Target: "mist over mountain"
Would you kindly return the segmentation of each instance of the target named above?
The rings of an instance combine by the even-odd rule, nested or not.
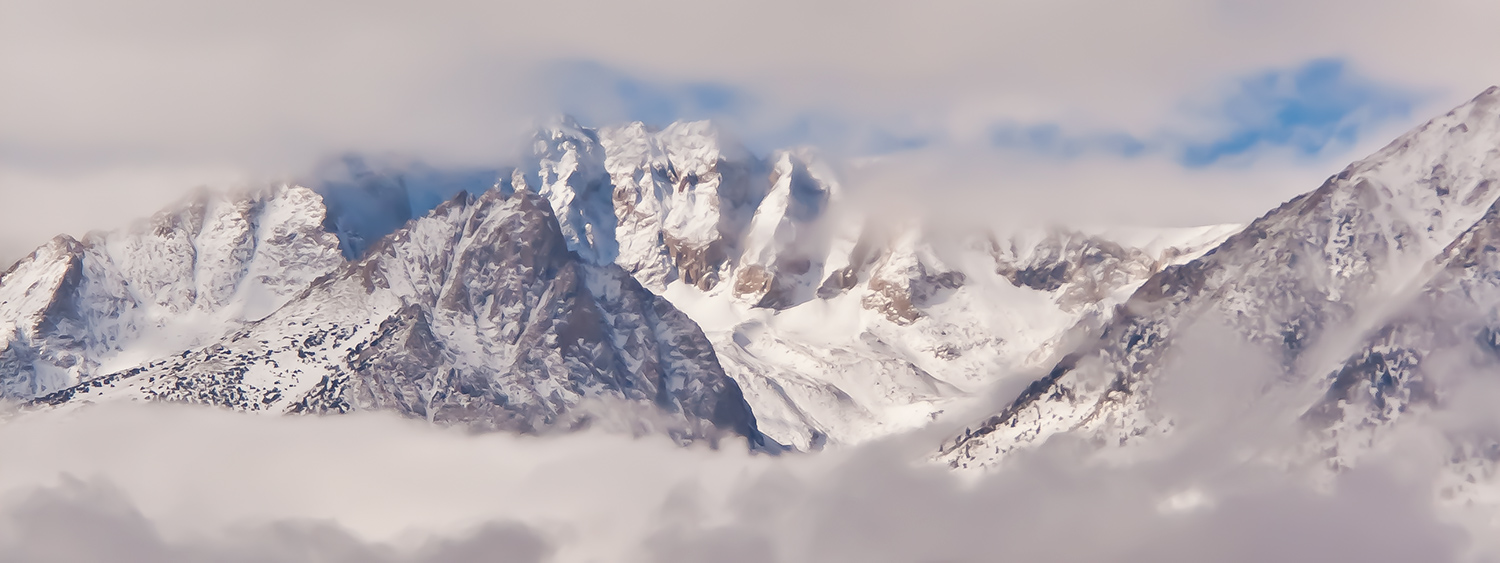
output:
[[[1249,223],[1181,228],[975,225],[924,214],[893,215],[861,206],[840,162],[809,146],[755,154],[711,121],[587,126],[568,116],[542,123],[507,167],[442,169],[411,159],[349,155],[323,162],[302,181],[227,191],[202,190],[125,229],[56,237],[0,274],[0,398],[18,404],[0,431],[77,432],[73,420],[188,404],[273,417],[233,418],[224,425],[324,425],[330,417],[496,433],[499,447],[526,449],[522,438],[587,450],[593,444],[669,444],[685,453],[652,454],[648,474],[670,459],[686,472],[727,459],[764,474],[721,482],[750,505],[723,504],[724,529],[709,531],[662,514],[654,532],[621,532],[619,548],[672,561],[727,549],[754,559],[839,560],[862,550],[831,531],[788,548],[792,532],[756,513],[831,529],[838,495],[877,495],[893,486],[926,492],[934,520],[962,528],[965,513],[1011,522],[974,502],[1082,502],[1047,483],[1048,498],[1022,492],[1062,466],[1081,467],[1060,481],[1107,497],[1106,515],[1153,511],[1139,526],[1141,537],[1164,537],[1182,517],[1227,542],[1236,520],[1301,505],[1336,519],[1357,511],[1346,491],[1319,498],[1319,486],[1382,491],[1380,514],[1412,513],[1425,538],[1416,552],[1394,544],[1377,555],[1487,553],[1500,460],[1489,375],[1497,365],[1496,233],[1500,179],[1500,88],[1491,88]],[[588,549],[517,511],[471,538],[426,544],[411,553],[435,557],[492,539],[536,561],[558,554],[585,561]],[[1115,559],[1215,557],[1214,545],[1187,542],[1169,549],[1136,543],[1129,553],[1061,548],[1050,555]],[[975,558],[963,539],[907,521],[911,535],[948,545],[887,553]],[[157,554],[217,553],[220,544],[173,544],[150,532],[140,540]],[[28,501],[74,511],[78,495],[109,495],[75,484]],[[814,492],[805,505],[775,491],[779,463],[802,468],[791,486]],[[348,531],[329,531],[361,554],[381,551]],[[87,466],[80,461],[34,453],[36,467]],[[981,483],[971,495],[946,487],[954,472]],[[1049,551],[1016,536],[1014,552],[1047,559]],[[130,419],[148,429],[178,416],[220,415],[149,414]],[[1259,506],[1247,490],[1290,501]],[[0,534],[0,545],[36,549],[24,540]],[[675,503],[666,485],[649,502]],[[883,503],[869,513],[894,521]]]
[[[0,0],[0,563],[515,563],[1500,562],[1500,87],[1500,3],[1470,0],[788,1],[355,2],[350,0]]]

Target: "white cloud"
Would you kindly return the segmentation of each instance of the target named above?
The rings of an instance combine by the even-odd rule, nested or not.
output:
[[[96,406],[64,415],[21,416],[0,424],[0,554],[51,554],[55,560],[408,561],[536,560],[573,561],[1081,561],[1456,560],[1471,542],[1463,531],[1440,521],[1422,472],[1388,473],[1375,467],[1346,473],[1326,493],[1279,469],[1232,458],[1229,446],[1208,441],[1126,465],[1092,461],[1086,445],[1057,440],[994,474],[965,482],[943,468],[921,462],[931,437],[905,436],[855,449],[776,458],[727,449],[680,448],[666,441],[586,433],[541,439],[492,434],[477,436],[383,416],[270,418],[185,407]]]

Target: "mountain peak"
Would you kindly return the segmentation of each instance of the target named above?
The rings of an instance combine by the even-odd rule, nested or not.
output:
[[[357,410],[388,410],[434,422],[532,433],[597,424],[623,424],[629,432],[660,431],[687,441],[738,433],[757,447],[777,448],[763,439],[736,383],[722,372],[709,343],[694,323],[663,299],[648,292],[615,264],[591,265],[571,251],[548,198],[524,187],[508,195],[496,188],[474,198],[457,198],[380,240],[365,257],[327,276],[265,319],[203,347],[103,377],[109,385],[80,385],[36,400],[38,405],[75,405],[84,400],[115,398],[205,403],[245,411],[293,413],[339,413]],[[622,409],[633,414],[616,421]]]

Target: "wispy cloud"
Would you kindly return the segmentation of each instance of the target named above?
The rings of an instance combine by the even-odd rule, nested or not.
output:
[[[681,80],[638,73],[590,60],[570,60],[545,63],[533,74],[545,104],[595,127],[633,121],[659,127],[681,120],[716,120],[748,147],[760,153],[793,146],[816,146],[833,152],[861,156],[876,155],[925,147],[941,132],[914,128],[905,113],[862,113],[824,104],[793,108],[775,98],[775,92],[752,85],[720,81]]]
[[[1025,125],[1014,123],[1006,123],[993,126],[990,140],[997,149],[1033,153],[1056,158],[1074,158],[1089,155],[1104,154],[1125,157],[1134,157],[1146,152],[1153,146],[1146,141],[1125,132],[1087,133],[1071,133],[1058,124],[1052,123]]]
[[[1177,92],[1176,112],[1167,115],[1169,121],[1139,132],[1073,119],[1030,121],[1019,116],[999,118],[988,128],[986,142],[996,150],[1063,160],[1103,156],[1126,158],[1165,156],[1187,167],[1202,167],[1231,162],[1240,164],[1265,152],[1289,153],[1310,158],[1355,146],[1369,134],[1384,134],[1383,125],[1407,120],[1422,97],[1406,86],[1385,83],[1362,75],[1344,59],[1323,57],[1284,67],[1257,71],[1225,80],[1221,87],[1205,92]],[[890,112],[828,106],[787,111],[770,98],[773,93],[726,82],[689,82],[646,77],[594,61],[575,60],[548,64],[539,72],[541,88],[564,111],[595,125],[635,120],[661,126],[676,120],[714,119],[726,124],[756,150],[764,151],[790,145],[822,145],[857,156],[874,156],[924,148],[962,138],[936,122],[914,123],[910,107]]]
[[[722,82],[655,80],[631,74],[596,61],[570,60],[544,64],[536,73],[542,95],[562,111],[589,123],[598,124],[638,121],[659,125],[681,120],[722,119],[738,119],[756,110],[757,103],[746,89]]]
[[[1326,492],[1274,466],[1244,461],[1245,443],[1264,444],[1265,425],[1240,423],[1255,439],[1225,441],[1221,432],[1193,439],[1190,431],[1130,463],[1104,462],[1085,444],[1056,439],[1038,450],[1017,455],[1004,470],[964,481],[943,466],[921,463],[935,435],[914,435],[808,456],[754,456],[741,451],[682,448],[665,440],[585,433],[541,439],[492,434],[476,436],[388,416],[262,417],[196,408],[140,404],[96,407],[60,416],[22,417],[0,424],[0,451],[8,464],[0,476],[0,561],[334,561],[446,562],[475,561],[837,562],[988,561],[1252,562],[1297,560],[1450,561],[1483,537],[1468,537],[1433,506],[1425,472],[1440,455],[1397,473],[1373,463],[1332,478]]]

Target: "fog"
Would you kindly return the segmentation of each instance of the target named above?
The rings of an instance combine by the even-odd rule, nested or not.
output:
[[[0,424],[0,559],[18,561],[1069,561],[1466,561],[1475,544],[1463,525],[1433,505],[1433,466],[1415,462],[1386,463],[1377,458],[1353,471],[1323,478],[1244,456],[1240,440],[1192,438],[1136,455],[1130,463],[1102,457],[1085,443],[1056,439],[989,474],[957,474],[928,460],[934,441],[930,431],[813,455],[757,456],[734,444],[718,450],[679,447],[665,440],[588,432],[540,439],[499,434],[475,435],[381,415],[268,418],[179,405],[100,405],[67,413],[28,414]]]

